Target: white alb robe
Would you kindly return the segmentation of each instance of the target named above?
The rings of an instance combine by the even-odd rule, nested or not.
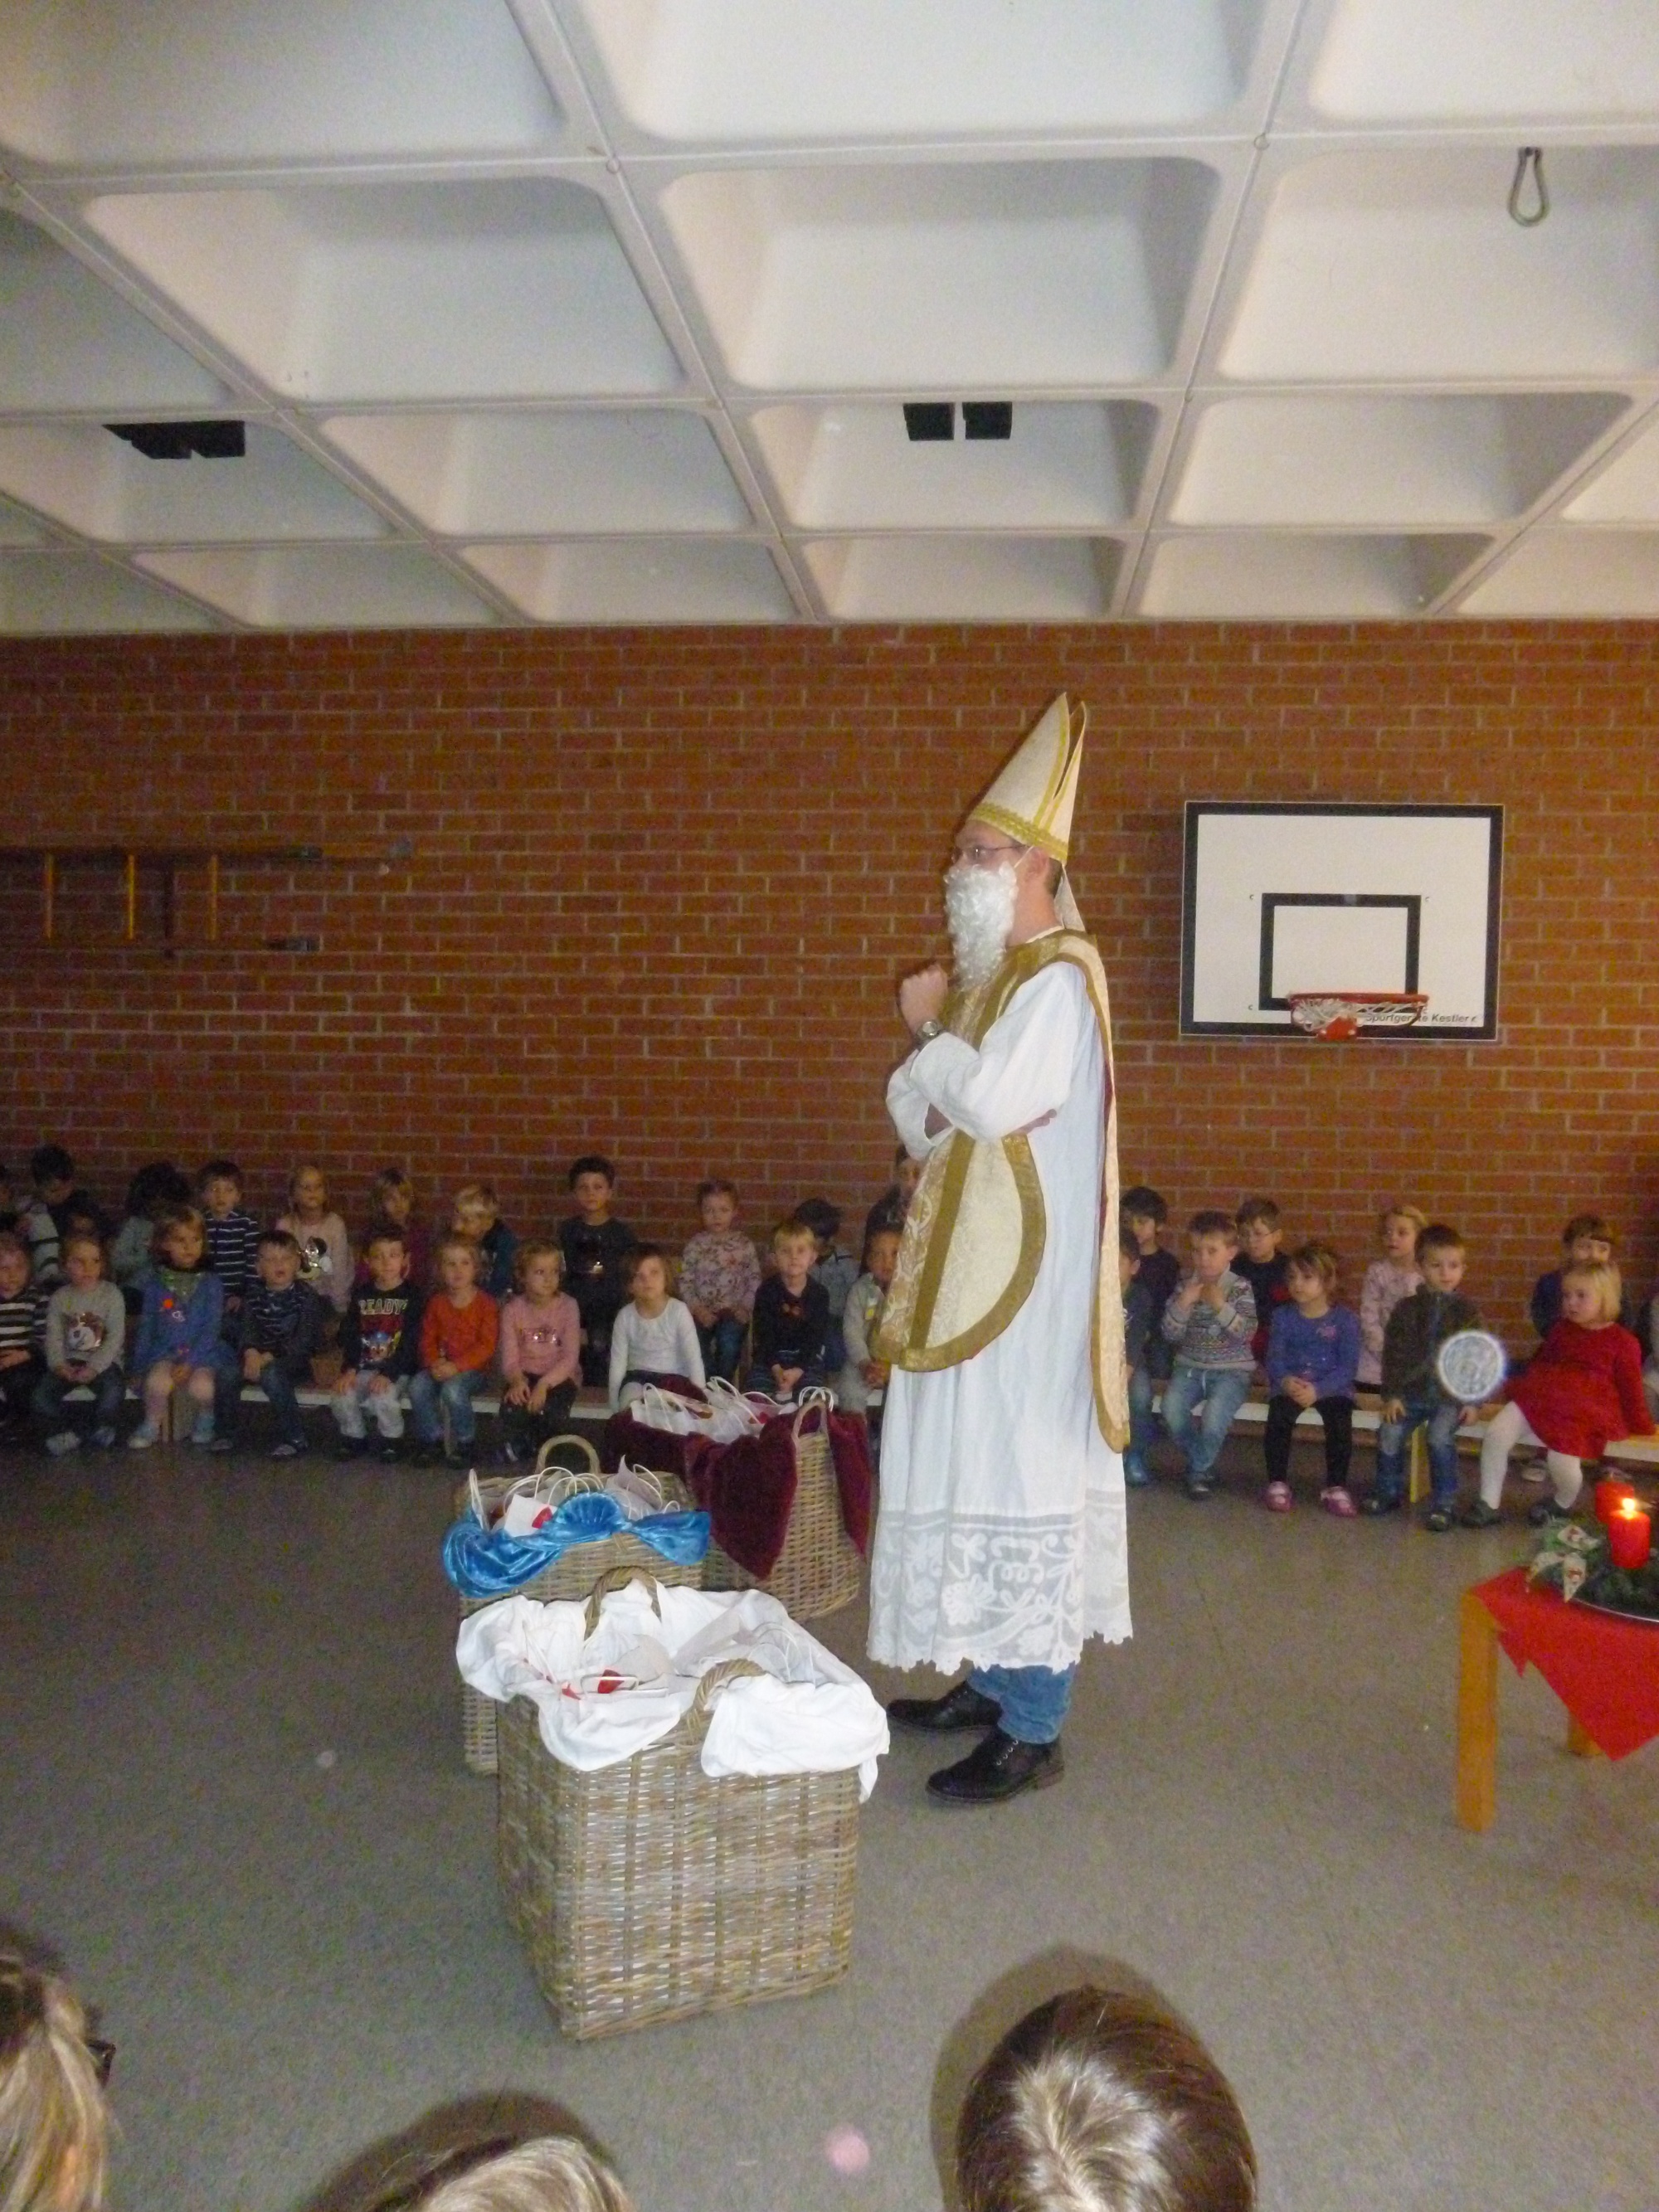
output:
[[[924,1157],[941,1138],[925,1133],[929,1107],[976,1140],[1000,1139],[1054,1114],[1029,1136],[1048,1217],[1044,1253],[1030,1293],[1003,1333],[967,1361],[932,1372],[892,1370],[882,1432],[879,1509],[872,1563],[870,1656],[890,1665],[1070,1667],[1090,1635],[1119,1642],[1131,1634],[1122,1460],[1103,1440],[1095,1411],[1091,1326],[1098,1260],[1107,1073],[1084,975],[1073,962],[1055,960],[1018,989],[977,1049],[949,1032],[930,1041],[895,1071],[886,1095],[898,1134],[914,1156]]]

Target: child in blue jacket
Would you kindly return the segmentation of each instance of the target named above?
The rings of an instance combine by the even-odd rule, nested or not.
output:
[[[1339,1263],[1330,1247],[1315,1243],[1304,1245],[1290,1256],[1286,1273],[1288,1303],[1273,1307],[1264,1360],[1271,1396],[1263,1443],[1268,1480],[1263,1500],[1269,1510],[1288,1512],[1293,1503],[1288,1478],[1292,1434],[1301,1413],[1312,1407],[1323,1422],[1326,1479],[1320,1502],[1338,1517],[1352,1518],[1357,1510],[1347,1486],[1356,1376],[1362,1346],[1358,1316],[1350,1309],[1334,1304]]]
[[[208,1267],[205,1225],[202,1213],[193,1206],[167,1206],[157,1216],[152,1244],[153,1261],[144,1279],[131,1370],[143,1389],[144,1414],[127,1442],[138,1450],[156,1443],[162,1433],[169,1396],[177,1387],[185,1386],[197,1409],[191,1442],[204,1446],[213,1441],[215,1385],[235,1358],[222,1340],[224,1284]]]

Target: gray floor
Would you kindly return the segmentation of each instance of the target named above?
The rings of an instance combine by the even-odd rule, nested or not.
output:
[[[15,1454],[0,1464],[0,1919],[57,1951],[118,2042],[118,2212],[335,2212],[392,2140],[445,2129],[455,2112],[572,2112],[616,2156],[644,2212],[809,2212],[851,2202],[895,2212],[940,2202],[930,2131],[993,2021],[1054,1979],[1061,1949],[1123,1963],[1158,1986],[1200,2027],[1237,2084],[1262,2159],[1266,2212],[1651,2209],[1659,2197],[1652,2001],[1659,1933],[1659,1752],[1615,1765],[1570,1759],[1550,1693],[1504,1668],[1498,1825],[1478,1838],[1450,1821],[1450,1719],[1457,1589],[1524,1555],[1525,1528],[1436,1539],[1399,1524],[1337,1524],[1311,1508],[1312,1465],[1288,1522],[1255,1505],[1257,1453],[1241,1444],[1230,1490],[1200,1509],[1165,1488],[1131,1499],[1135,1642],[1085,1661],[1060,1789],[984,1814],[936,1811],[921,1794],[936,1750],[900,1741],[864,1816],[854,1973],[832,1993],[578,2047],[554,2032],[496,1905],[492,1863],[493,1788],[460,1766],[451,1600],[434,1563],[449,1492],[441,1475],[161,1452],[56,1465]],[[837,2179],[822,2142],[842,2122],[865,2133],[873,2158],[860,2180]],[[862,1619],[852,1610],[822,1626],[848,1657],[860,1650]]]

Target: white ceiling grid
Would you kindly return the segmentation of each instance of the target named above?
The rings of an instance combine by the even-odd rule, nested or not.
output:
[[[68,632],[550,623],[1659,617],[1659,7],[1651,0],[10,0],[0,15],[0,631]],[[226,418],[247,425],[240,459],[147,459],[106,424]],[[1012,402],[1012,435],[911,441],[903,404]],[[1507,206],[1521,146],[1542,147],[1548,215],[1523,228]]]

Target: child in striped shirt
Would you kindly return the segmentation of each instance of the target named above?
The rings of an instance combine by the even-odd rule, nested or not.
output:
[[[235,1161],[220,1157],[205,1163],[198,1178],[198,1190],[204,1216],[210,1267],[223,1284],[228,1337],[234,1338],[239,1331],[241,1306],[255,1273],[259,1228],[257,1219],[240,1207],[244,1178]]]
[[[20,1236],[9,1232],[0,1234],[0,1431],[9,1435],[26,1419],[35,1389],[45,1370],[42,1347],[46,1294],[33,1282],[29,1251]]]

